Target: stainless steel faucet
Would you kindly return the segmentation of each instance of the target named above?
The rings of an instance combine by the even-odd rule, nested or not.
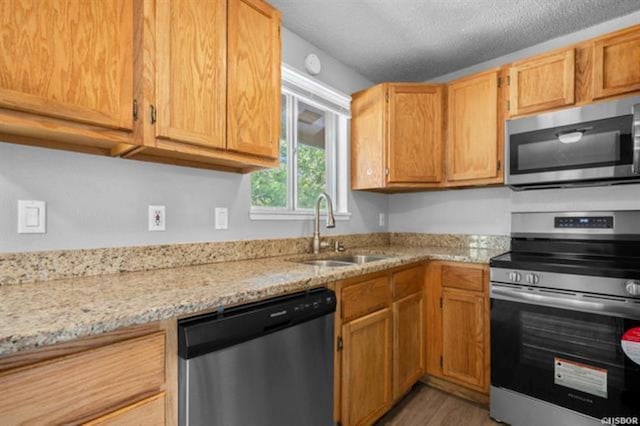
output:
[[[319,224],[320,214],[320,203],[323,198],[326,200],[327,208],[327,215],[326,228],[335,228],[335,220],[334,216],[333,211],[332,201],[330,197],[326,192],[322,192],[317,198],[315,208],[315,218],[313,238],[313,253],[318,254],[321,248],[329,247],[329,242],[322,242],[320,236],[320,228]]]

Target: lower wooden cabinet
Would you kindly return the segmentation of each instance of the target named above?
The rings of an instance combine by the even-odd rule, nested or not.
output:
[[[392,313],[389,307],[344,324],[342,330],[343,337],[342,366],[342,391],[343,395],[341,419],[343,425],[353,425],[370,424],[390,408],[392,401],[391,389],[392,377],[391,363],[392,359]]]
[[[472,386],[480,390],[484,390],[484,346],[486,325],[484,319],[484,293],[476,294],[464,290],[444,288],[442,292],[442,376]]]
[[[472,391],[472,397],[486,403],[490,382],[490,343],[489,339],[490,325],[490,315],[488,285],[488,271],[486,265],[467,264],[450,262],[431,262],[428,267],[426,289],[426,319],[427,337],[426,341],[427,359],[427,374]]]
[[[335,361],[336,365],[336,397],[335,420],[343,426],[371,424],[391,408],[392,404],[406,393],[424,375],[424,300],[423,296],[424,278],[424,266],[416,265],[341,281],[334,285],[338,298],[338,306],[336,322],[336,332],[338,343]]]
[[[177,421],[177,355],[176,320],[139,326],[17,354],[0,359],[0,417],[2,425],[34,424],[147,425],[175,425]]]
[[[407,392],[424,374],[424,311],[422,290],[393,303],[393,350],[394,354],[393,371],[393,397],[396,401]]]

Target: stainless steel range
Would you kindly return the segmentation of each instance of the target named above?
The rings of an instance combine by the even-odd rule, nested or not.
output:
[[[491,417],[516,426],[563,425],[639,424],[640,419],[640,211],[512,213],[512,251],[491,259]]]

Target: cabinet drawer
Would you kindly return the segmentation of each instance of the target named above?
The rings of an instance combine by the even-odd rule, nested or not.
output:
[[[424,268],[421,266],[393,273],[392,277],[393,289],[393,294],[394,300],[398,300],[407,296],[421,291],[423,287],[424,277]]]
[[[147,398],[86,423],[86,426],[128,425],[145,426],[165,425],[165,397],[164,392]]]
[[[76,420],[89,417],[126,403],[144,394],[148,394],[160,388],[165,380],[165,336],[163,331],[120,342],[45,362],[8,371],[0,375],[0,412],[5,423],[10,424],[49,424],[70,423]]]
[[[484,285],[484,268],[479,266],[457,265],[444,265],[442,268],[442,283],[443,287],[455,288],[476,291],[483,291]]]
[[[391,297],[389,282],[387,275],[351,285],[344,288],[341,295],[342,311],[342,316],[344,322],[349,320],[384,307],[389,305]]]

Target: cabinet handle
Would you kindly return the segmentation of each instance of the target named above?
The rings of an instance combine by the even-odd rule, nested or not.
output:
[[[155,124],[157,120],[157,111],[154,105],[150,105],[150,120],[151,124]]]

